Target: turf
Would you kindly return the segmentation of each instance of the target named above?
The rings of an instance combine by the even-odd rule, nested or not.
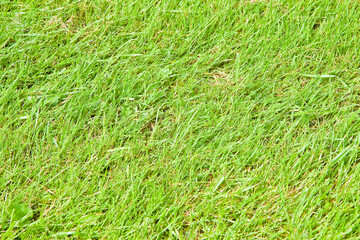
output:
[[[356,239],[360,234],[360,108],[360,43],[360,2],[353,0],[267,0],[236,1],[224,0],[150,0],[118,1],[104,0],[62,1],[13,0],[0,3],[0,239],[164,239]]]

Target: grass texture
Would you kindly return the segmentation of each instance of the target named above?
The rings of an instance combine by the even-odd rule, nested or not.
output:
[[[0,1],[0,239],[148,239],[357,239],[360,234],[360,42],[360,2],[347,0],[252,0],[248,1],[214,0],[136,0],[132,1],[98,0],[69,1],[61,0]]]

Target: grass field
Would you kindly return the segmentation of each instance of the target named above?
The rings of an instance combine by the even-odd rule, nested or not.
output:
[[[131,1],[101,0],[5,1],[0,2],[0,239],[173,239],[359,239],[360,230],[360,2],[353,0],[253,0],[249,1],[213,0],[137,0]]]

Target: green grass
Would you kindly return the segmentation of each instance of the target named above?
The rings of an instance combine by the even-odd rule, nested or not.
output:
[[[103,0],[63,1],[14,0],[0,2],[0,239],[62,239],[70,237],[77,239],[357,239],[360,234],[360,42],[360,2],[353,0],[270,0],[266,1],[194,0],[150,0],[120,1]]]

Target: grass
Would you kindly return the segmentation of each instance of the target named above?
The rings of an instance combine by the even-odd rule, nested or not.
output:
[[[219,0],[113,1],[109,0],[59,1],[14,0],[0,2],[0,239],[144,239],[357,239],[360,234],[360,133],[360,59],[360,2],[347,0],[297,0],[239,1]]]

